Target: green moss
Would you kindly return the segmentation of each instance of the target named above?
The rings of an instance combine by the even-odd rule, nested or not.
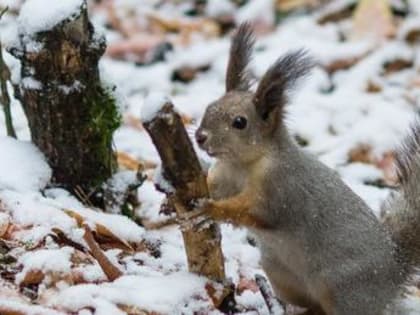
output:
[[[98,167],[103,169],[97,172],[99,178],[92,178],[92,185],[97,186],[101,185],[115,170],[117,166],[116,160],[112,148],[112,140],[114,131],[120,126],[122,118],[119,112],[116,104],[116,100],[111,89],[101,86],[97,86],[96,89],[92,89],[90,94],[84,100],[89,103],[89,119],[87,128],[88,132],[91,136],[91,145],[92,152],[90,153],[95,155],[95,161],[101,161],[103,165],[98,165]]]

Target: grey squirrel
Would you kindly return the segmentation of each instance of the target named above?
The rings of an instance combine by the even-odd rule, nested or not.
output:
[[[209,172],[208,179],[211,199],[203,201],[196,211],[219,221],[228,221],[236,225],[248,227],[257,237],[262,255],[262,264],[276,293],[281,300],[308,309],[308,314],[345,315],[363,315],[402,314],[394,309],[405,284],[409,281],[414,267],[420,264],[420,126],[415,126],[397,155],[397,167],[401,186],[387,204],[383,222],[376,217],[368,206],[341,180],[337,174],[309,154],[300,149],[290,135],[284,124],[284,115],[288,91],[298,79],[310,71],[313,62],[301,51],[290,53],[278,59],[263,76],[255,92],[250,91],[250,79],[247,69],[251,56],[254,39],[250,26],[245,23],[240,26],[232,41],[226,79],[226,94],[208,106],[200,126],[196,133],[196,139],[200,147],[216,158],[216,163]]]

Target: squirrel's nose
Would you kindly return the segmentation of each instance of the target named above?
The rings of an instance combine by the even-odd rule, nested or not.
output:
[[[199,131],[198,129],[195,135],[196,140],[199,145],[203,145],[206,141],[208,137],[208,136],[207,132],[204,131],[199,129]]]

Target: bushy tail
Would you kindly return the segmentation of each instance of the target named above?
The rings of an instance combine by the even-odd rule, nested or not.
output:
[[[398,255],[410,266],[420,266],[420,119],[412,127],[410,132],[397,153],[396,160],[397,172],[400,185],[399,189],[392,195],[386,206],[386,210],[384,218],[384,224],[391,232],[394,240],[398,247]]]

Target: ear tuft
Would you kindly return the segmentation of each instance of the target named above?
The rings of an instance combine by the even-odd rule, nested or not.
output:
[[[233,90],[246,91],[249,89],[251,80],[247,68],[251,59],[251,55],[255,39],[253,34],[251,25],[246,22],[240,25],[232,40],[226,78],[226,91],[228,92]]]
[[[308,56],[305,50],[299,50],[294,52],[289,53],[284,56],[279,58],[267,71],[261,79],[254,97],[254,101],[257,111],[261,118],[265,120],[275,107],[280,106],[284,106],[287,100],[287,92],[294,87],[298,79],[308,74],[314,65],[312,58]]]

